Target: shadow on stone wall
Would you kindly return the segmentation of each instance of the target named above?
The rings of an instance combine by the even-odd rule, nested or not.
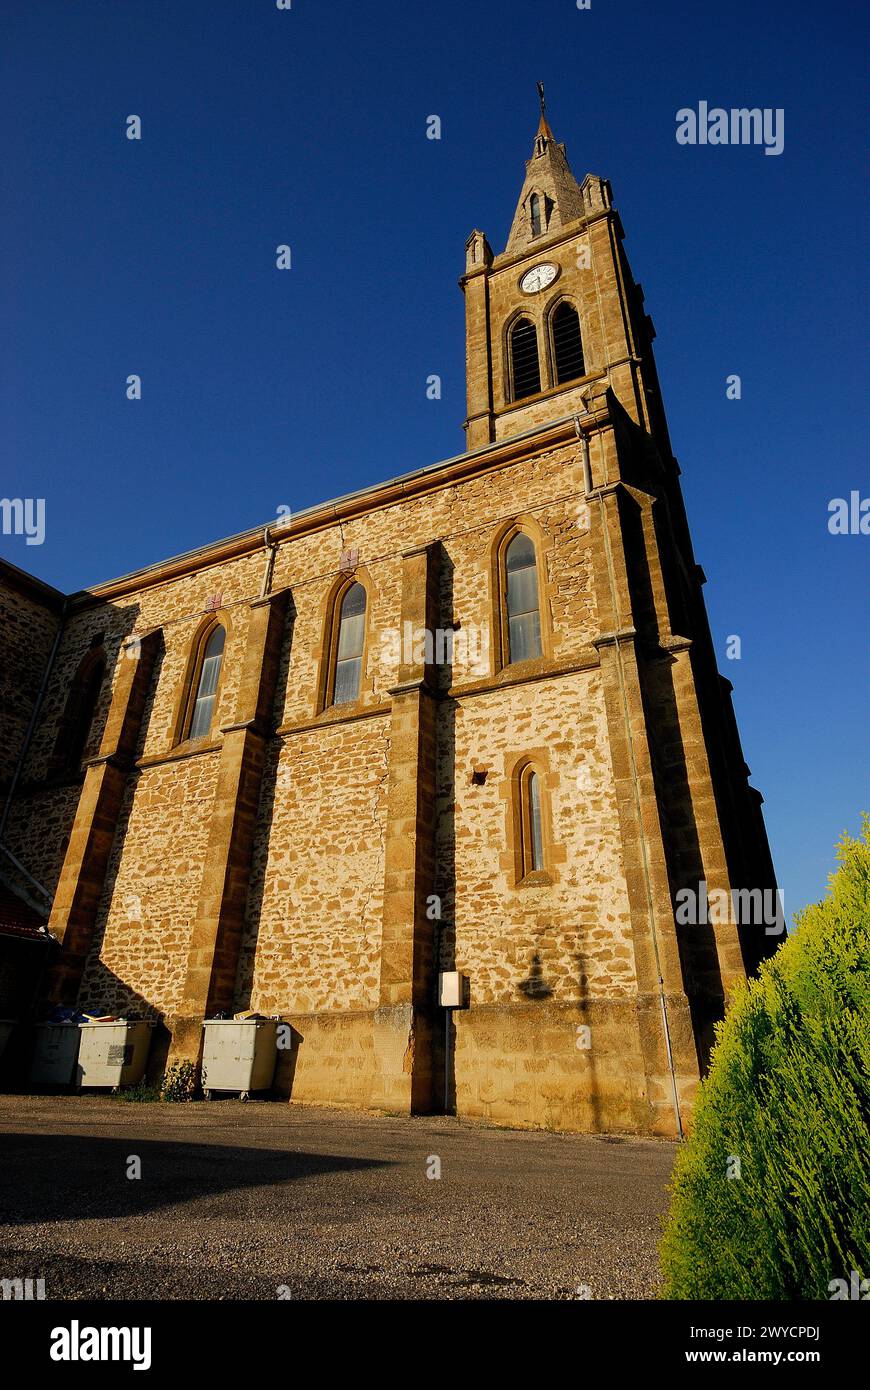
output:
[[[292,1025],[284,1025],[289,1030],[290,1048],[279,1048],[277,1055],[277,1063],[273,1083],[272,1092],[276,1097],[291,1100],[300,1050],[304,1042],[304,1035]]]
[[[435,925],[434,973],[433,990],[437,987],[437,972],[456,970],[456,939],[455,922],[456,900],[456,829],[455,824],[456,780],[456,701],[445,697],[440,701],[437,713],[437,780],[435,874],[434,892],[440,900],[441,918]],[[435,1009],[436,1017],[433,1033],[433,1110],[437,1113],[456,1114],[456,1030],[451,1010]],[[442,541],[439,583],[439,623],[444,628],[452,621],[454,610],[454,565],[446,546]],[[446,692],[453,683],[453,666],[451,661],[438,667],[439,690]]]
[[[606,1128],[600,1097],[595,1039],[588,1002],[589,983],[588,962],[584,953],[580,950],[574,957],[577,966],[578,982],[578,1032],[575,1047],[587,1057],[588,1098],[593,1118],[593,1130],[598,1131]],[[579,1045],[586,1042],[586,1038],[580,1036],[579,1029],[584,1027],[589,1028],[588,1047]]]
[[[706,876],[697,830],[686,751],[682,738],[677,697],[673,677],[674,657],[663,650],[652,659],[640,660],[639,666],[653,774],[663,836],[672,902],[681,888],[690,888],[696,895]],[[713,924],[700,924],[689,926],[675,925],[679,955],[692,1021],[697,1057],[702,1074],[706,1071],[713,1039],[713,1022],[724,1010],[724,993]],[[620,508],[637,624],[650,649],[659,639],[652,582],[648,564],[641,512],[636,503],[623,501]],[[674,619],[679,620],[681,612],[678,604]]]
[[[255,963],[262,920],[262,910],[269,859],[268,844],[274,817],[279,765],[283,746],[280,740],[273,740],[268,750],[261,780],[259,804],[251,861],[243,935],[240,947],[234,994],[234,1010],[239,1012],[250,1008],[254,984]],[[291,590],[288,601],[274,701],[271,716],[276,727],[282,723],[288,685],[297,611]],[[293,1052],[294,1058],[297,1050],[295,1039]],[[265,839],[265,853],[261,851]]]
[[[528,976],[517,984],[516,988],[526,999],[531,1001],[545,999],[553,995],[553,989],[544,976],[543,963],[540,954],[536,949],[533,953],[530,964]]]

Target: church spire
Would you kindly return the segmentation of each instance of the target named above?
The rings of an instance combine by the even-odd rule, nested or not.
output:
[[[540,119],[533,150],[533,157],[545,153],[548,143],[556,143],[554,136],[546,116],[546,104],[544,83],[539,81],[537,87],[540,105]]]
[[[544,86],[539,82],[540,119],[534,141],[532,156],[526,163],[526,175],[505,251],[510,254],[527,249],[537,240],[547,239],[581,216],[583,212],[581,192],[568,163],[565,147],[556,140],[547,116]]]

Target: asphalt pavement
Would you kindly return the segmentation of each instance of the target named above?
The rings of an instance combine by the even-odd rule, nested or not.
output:
[[[107,1096],[0,1096],[0,1279],[43,1279],[47,1299],[576,1299],[656,1298],[659,1282],[657,1249],[676,1145],[658,1140],[567,1135],[488,1128],[446,1117],[396,1117],[268,1102],[131,1103]]]

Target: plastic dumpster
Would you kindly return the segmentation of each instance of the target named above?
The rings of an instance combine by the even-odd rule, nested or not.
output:
[[[151,1042],[153,1024],[146,1021],[129,1021],[121,1019],[108,1022],[93,1022],[80,1025],[81,1039],[78,1061],[78,1083],[80,1087],[118,1088],[137,1084],[144,1074]]]
[[[252,1092],[270,1090],[273,1081],[277,1058],[277,1020],[248,1019],[244,1020],[206,1020],[203,1025],[204,1037],[202,1072],[202,1088],[207,1101],[217,1091],[239,1092],[241,1100],[247,1100]]]
[[[60,1086],[71,1085],[75,1076],[81,1038],[80,1024],[74,1023],[43,1023],[35,1026],[35,1043],[29,1074],[29,1083],[37,1085]]]

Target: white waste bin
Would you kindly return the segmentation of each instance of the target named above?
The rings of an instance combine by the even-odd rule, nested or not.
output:
[[[35,1026],[35,1043],[30,1066],[29,1082],[36,1085],[63,1086],[71,1084],[75,1077],[81,1037],[80,1025],[76,1023],[43,1023]]]
[[[252,1092],[269,1090],[272,1086],[277,1058],[277,1020],[249,1019],[245,1020],[206,1020],[203,1025],[204,1037],[202,1072],[202,1088],[207,1101],[217,1091],[239,1092],[242,1100],[247,1100]]]
[[[80,1087],[116,1088],[138,1084],[144,1074],[151,1042],[153,1024],[145,1021],[116,1020],[109,1022],[93,1022],[80,1025],[81,1043],[79,1051],[77,1080]]]

